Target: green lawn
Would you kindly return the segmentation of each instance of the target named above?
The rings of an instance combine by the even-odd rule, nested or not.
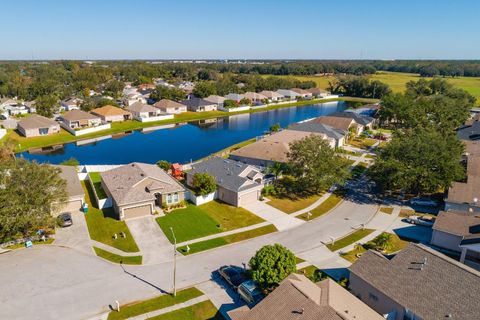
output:
[[[224,320],[224,318],[212,303],[212,302],[208,300],[182,309],[177,310],[164,314],[154,317],[148,319],[150,320]]]
[[[96,172],[92,172],[88,174],[93,184],[97,195],[99,199],[103,199],[107,198],[107,196],[101,185],[101,178],[100,173]]]
[[[196,288],[190,288],[184,290],[178,291],[176,297],[172,297],[174,296],[169,294],[164,294],[155,298],[139,302],[137,302],[126,305],[120,307],[120,312],[115,311],[111,311],[108,316],[108,320],[118,320],[125,319],[133,317],[149,312],[161,309],[175,305],[192,299],[204,294]]]
[[[335,244],[328,244],[326,247],[332,251],[336,251],[340,249],[350,245],[357,242],[370,234],[376,230],[370,229],[360,229],[343,238],[339,239],[338,239],[333,243]]]
[[[304,197],[298,196],[286,197],[280,198],[271,195],[267,198],[271,200],[267,204],[273,207],[278,209],[283,212],[290,214],[296,212],[309,206],[321,197],[321,193],[316,195],[313,195]]]
[[[200,206],[196,206],[188,203],[187,208],[175,210],[165,216],[155,219],[169,240],[173,243],[173,237],[170,228],[172,226],[178,243],[206,236],[213,234],[231,230],[259,223],[265,221],[242,208],[238,208],[216,201],[212,201],[208,203]]]
[[[139,251],[138,247],[125,222],[116,219],[112,208],[101,210],[95,207],[97,203],[91,201],[94,199],[93,191],[90,184],[81,181],[85,192],[85,200],[89,207],[88,212],[85,216],[90,236],[92,239],[111,246],[126,252],[137,252]],[[120,237],[121,232],[126,234],[125,238]],[[117,239],[114,239],[114,234],[117,234]]]
[[[239,233],[226,236],[203,241],[191,244],[189,247],[190,251],[187,252],[187,247],[185,246],[178,248],[179,252],[185,255],[192,254],[211,249],[222,246],[224,245],[241,241],[256,237],[274,232],[278,231],[277,230],[274,225],[268,225],[266,226]]]
[[[318,206],[314,209],[310,211],[311,215],[312,216],[308,217],[307,213],[297,216],[299,218],[305,220],[305,221],[314,219],[319,217],[328,212],[341,202],[343,198],[340,194],[332,193],[329,197]]]
[[[367,149],[371,147],[377,142],[375,139],[367,138],[355,138],[348,140],[348,144],[361,149]]]
[[[394,208],[392,207],[381,207],[380,209],[380,213],[381,212],[388,214],[392,214]]]
[[[114,263],[118,263],[122,262],[122,264],[133,265],[141,265],[142,263],[142,256],[121,256],[104,250],[96,247],[94,245],[94,250],[97,256]]]
[[[32,244],[35,245],[45,245],[53,243],[55,239],[53,238],[49,238],[44,241],[38,240],[40,241],[32,241]],[[25,245],[25,243],[19,243],[17,244],[5,247],[2,248],[4,249],[13,250],[22,248],[26,248]]]
[[[306,267],[296,271],[296,272],[305,276],[309,279],[314,282],[318,282],[328,277],[326,274],[316,267],[312,265]]]

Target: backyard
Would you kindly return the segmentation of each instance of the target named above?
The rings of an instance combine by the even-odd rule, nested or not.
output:
[[[89,175],[90,179],[93,184],[95,191],[99,199],[103,199],[107,198],[107,196],[101,185],[101,177],[99,172],[90,172]]]

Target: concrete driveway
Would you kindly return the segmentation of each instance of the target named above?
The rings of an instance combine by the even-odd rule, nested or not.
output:
[[[73,225],[69,227],[63,228],[57,228],[55,237],[56,239],[54,243],[56,245],[62,246],[69,247],[87,254],[94,254],[85,218],[83,212],[78,211],[72,213],[72,217]]]
[[[138,246],[143,257],[143,264],[158,264],[170,260],[173,255],[173,246],[166,237],[156,221],[154,216],[148,216],[144,217],[131,219],[126,220],[126,223]]]
[[[261,201],[256,201],[243,205],[244,208],[263,219],[275,225],[276,228],[280,231],[285,230],[296,227],[304,223],[304,221],[287,214]]]

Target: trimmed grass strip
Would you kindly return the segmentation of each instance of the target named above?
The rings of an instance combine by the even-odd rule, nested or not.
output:
[[[94,250],[97,256],[114,263],[118,263],[122,262],[122,264],[135,265],[141,265],[142,263],[142,256],[121,256],[107,251],[96,247],[94,245]]]
[[[149,320],[224,320],[224,318],[212,303],[212,302],[208,300],[199,303],[188,307],[163,314],[155,317],[149,318]]]
[[[327,244],[327,248],[332,251],[336,251],[340,249],[348,246],[358,241],[375,231],[372,229],[360,229],[362,230],[358,230],[347,236],[337,240],[332,244]]]
[[[306,221],[314,219],[319,217],[325,214],[331,210],[342,201],[342,196],[334,193],[332,193],[329,197],[318,206],[314,209],[310,211],[311,215],[312,216],[308,217],[307,213],[298,216],[296,217]]]
[[[35,245],[47,245],[53,243],[55,239],[53,238],[49,238],[44,241],[38,240],[32,241],[32,244]],[[3,249],[13,250],[22,248],[26,248],[25,246],[25,242],[21,243],[5,247]]]
[[[90,178],[93,184],[97,195],[99,199],[103,199],[107,198],[107,196],[101,185],[101,177],[99,172],[93,172],[89,173]]]
[[[388,214],[392,214],[394,208],[392,207],[381,207],[380,209],[380,213],[381,212]]]

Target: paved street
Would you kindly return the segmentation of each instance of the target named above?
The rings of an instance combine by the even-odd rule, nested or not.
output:
[[[256,215],[269,222],[275,225],[276,228],[280,231],[295,227],[300,225],[304,223],[304,221],[287,214],[261,201],[257,201],[243,205],[243,207]]]

